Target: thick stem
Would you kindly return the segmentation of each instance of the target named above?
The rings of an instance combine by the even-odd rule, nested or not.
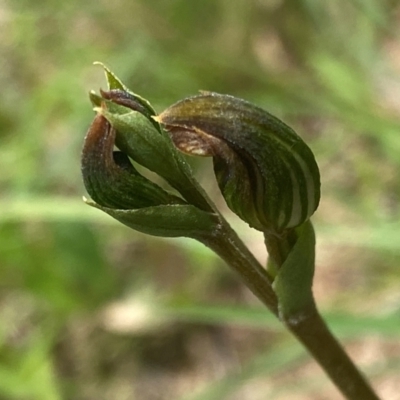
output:
[[[299,318],[291,318],[285,322],[288,328],[308,350],[324,370],[347,400],[379,400],[378,397],[336,339],[332,334],[314,306],[313,308],[309,310]]]
[[[223,220],[221,228],[216,231],[212,237],[201,238],[202,242],[217,254],[231,267],[237,272],[250,290],[272,311],[274,315],[278,316],[278,305],[277,298],[272,288],[272,279],[268,273],[255,258],[228,223]]]
[[[247,286],[287,327],[292,333],[305,347],[324,370],[347,400],[380,400],[328,328],[313,303],[307,310],[302,310],[301,314],[287,318],[279,314],[278,300],[272,286],[273,278],[259,263],[224,219],[220,227],[213,235],[206,238],[201,238],[201,241],[219,255],[230,266],[239,274]],[[278,268],[290,251],[292,241],[285,238],[283,244],[278,241],[268,241],[272,247],[276,246],[276,262]]]

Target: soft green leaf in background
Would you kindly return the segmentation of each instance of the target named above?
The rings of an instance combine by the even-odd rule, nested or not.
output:
[[[172,398],[207,399],[268,398],[289,400],[296,397],[338,399],[337,393],[305,354],[216,257],[204,247],[189,239],[157,239],[134,232],[80,201],[85,192],[81,180],[79,159],[84,136],[94,115],[86,93],[107,87],[101,68],[91,65],[101,59],[136,93],[150,100],[158,112],[184,97],[206,90],[228,93],[254,102],[294,127],[312,148],[322,172],[322,203],[313,220],[317,236],[316,297],[329,324],[368,373],[384,399],[397,400],[400,369],[399,324],[400,191],[399,44],[399,4],[392,0],[353,0],[349,2],[236,0],[172,1],[67,2],[20,0],[0,4],[1,35],[0,173],[0,398],[20,400]],[[265,261],[262,239],[232,216],[219,195],[208,162],[189,161],[200,181],[259,259]],[[155,309],[162,323],[146,327],[136,306],[106,311],[115,302],[127,303],[143,293],[152,293],[151,300],[145,296],[142,301]],[[163,185],[151,172],[143,169],[145,175]]]

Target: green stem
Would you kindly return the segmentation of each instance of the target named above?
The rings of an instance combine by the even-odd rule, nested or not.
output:
[[[278,299],[272,287],[273,279],[267,270],[263,268],[225,220],[221,217],[221,224],[214,234],[205,238],[198,239],[220,256],[230,266],[239,274],[247,286],[287,327],[311,354],[324,370],[347,400],[380,400],[365,379],[328,328],[313,304],[296,315],[286,318],[279,313]],[[274,263],[277,269],[285,259],[293,242],[292,237],[284,237],[281,242],[278,238],[266,241],[275,248],[274,257]]]
[[[307,349],[324,370],[346,399],[353,400],[380,400],[371,387],[346,353],[343,348],[332,334],[315,307],[313,307],[298,318],[294,318],[284,321],[288,328]]]
[[[323,369],[347,400],[380,400],[371,387],[333,335],[316,309],[313,299],[307,310],[302,310],[298,315],[284,316],[279,313],[279,302],[272,285],[274,278],[295,244],[297,239],[295,230],[290,230],[280,236],[265,234],[265,242],[270,258],[270,265],[272,270],[266,270],[260,264],[217,209],[205,193],[201,189],[197,192],[219,216],[220,224],[211,235],[198,239],[217,254],[231,267],[236,271],[253,294],[267,306],[273,314],[279,318],[311,354]]]
[[[221,224],[211,237],[201,238],[199,240],[221,257],[224,261],[238,273],[247,286],[271,311],[274,315],[278,316],[278,303],[276,295],[272,288],[272,278],[243,243],[236,233],[223,218]]]

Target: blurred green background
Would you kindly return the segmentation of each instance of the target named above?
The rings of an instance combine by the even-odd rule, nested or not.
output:
[[[128,229],[80,201],[85,192],[80,175],[80,154],[83,138],[93,116],[87,92],[107,87],[100,67],[92,65],[93,61],[103,61],[134,91],[149,99],[158,111],[200,89],[232,94],[259,104],[291,125],[311,145],[322,171],[323,199],[314,219],[318,237],[315,295],[325,317],[384,399],[399,400],[400,350],[400,206],[400,3],[394,0],[352,0],[345,2],[313,0],[132,0],[100,1],[12,0],[0,2],[0,353],[0,400],[93,400],[104,399],[185,400],[338,399],[342,398],[318,367],[218,258],[205,248],[191,240],[151,238]],[[190,160],[199,179],[222,209],[226,208],[216,188],[209,160]],[[259,260],[266,261],[262,238],[228,213],[229,218]]]

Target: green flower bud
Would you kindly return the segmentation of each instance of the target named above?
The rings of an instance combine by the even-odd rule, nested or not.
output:
[[[136,162],[161,176],[189,202],[206,211],[213,211],[203,196],[199,194],[201,190],[193,177],[189,166],[173,144],[169,136],[162,129],[149,110],[148,106],[144,106],[144,100],[138,101],[138,96],[124,90],[113,89],[109,91],[101,91],[101,97],[91,92],[90,97],[96,111],[105,117],[116,131],[115,144],[120,150]]]
[[[87,201],[88,204],[102,210],[122,223],[136,230],[153,235],[170,237],[187,236],[202,240],[218,229],[219,219],[195,185],[185,161],[176,149],[168,135],[161,129],[159,124],[152,118],[154,111],[147,101],[127,90],[119,80],[109,70],[105,68],[110,90],[100,92],[101,96],[91,92],[90,97],[97,113],[86,135],[82,153],[81,168],[85,186],[93,201]],[[182,188],[182,194],[192,205],[183,199],[168,192],[156,184],[139,174],[132,164],[129,157],[174,183],[176,188]],[[114,151],[115,145],[120,151]]]
[[[122,223],[136,230],[149,234],[167,237],[186,236],[200,239],[214,230],[218,225],[218,219],[215,214],[203,211],[192,205],[187,204],[184,200],[167,192],[157,185],[139,174],[124,153],[117,151],[113,151],[116,131],[102,115],[97,115],[87,133],[82,153],[82,173],[86,189],[94,201],[87,201],[88,204],[105,212]]]
[[[155,119],[162,124],[169,133],[177,148],[183,152],[192,155],[213,157],[215,174],[222,193],[229,207],[251,226],[264,232],[280,233],[286,229],[298,226],[310,218],[318,206],[320,195],[320,180],[318,167],[311,151],[301,138],[289,127],[281,121],[262,109],[250,103],[232,96],[204,92],[197,96],[184,99],[171,106]]]

